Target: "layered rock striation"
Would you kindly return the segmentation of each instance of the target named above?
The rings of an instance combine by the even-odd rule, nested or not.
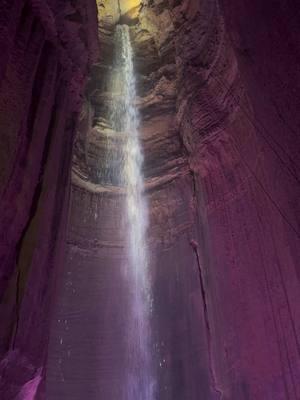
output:
[[[296,399],[299,395],[299,348],[298,344],[299,316],[298,260],[299,252],[299,215],[298,156],[299,142],[296,134],[299,123],[297,114],[298,60],[299,29],[295,25],[297,11],[289,4],[273,7],[245,2],[237,8],[236,2],[192,1],[144,1],[137,18],[130,22],[138,86],[137,102],[142,119],[141,126],[142,142],[145,154],[144,170],[150,213],[149,245],[151,249],[154,310],[153,319],[159,398],[166,399]],[[113,55],[113,34],[115,23],[122,23],[122,16],[103,7],[103,18],[98,26],[102,58],[94,67],[87,93],[86,115],[90,125],[78,133],[73,172],[73,209],[69,234],[69,258],[80,257],[90,260],[89,272],[97,278],[95,294],[104,283],[108,297],[116,288],[116,280],[122,269],[122,231],[120,224],[122,205],[122,192],[116,183],[105,183],[99,175],[105,163],[105,147],[108,139],[115,143],[111,146],[117,153],[118,139],[110,130],[106,115],[110,98],[108,84]],[[116,343],[121,340],[116,331],[116,317],[123,324],[121,304],[127,291],[118,286],[118,301],[101,306],[101,312],[112,306],[114,319],[99,319],[104,327],[105,339],[95,359],[95,365],[103,364],[103,348],[110,353],[111,360],[99,369],[102,388],[112,375],[117,383],[121,373],[115,369]],[[99,266],[99,259],[106,267],[104,273]],[[83,261],[78,261],[77,272],[82,268]],[[107,397],[111,392],[108,386],[104,391]]]
[[[1,119],[3,144],[1,187],[6,186],[3,205],[2,262],[3,289],[1,341],[3,360],[5,400],[34,391],[42,376],[49,323],[49,299],[55,300],[47,368],[47,399],[121,399],[125,392],[120,383],[127,360],[124,354],[128,282],[123,273],[125,228],[122,223],[124,189],[109,173],[107,166],[108,157],[118,166],[122,136],[113,131],[110,122],[111,89],[114,54],[114,31],[116,23],[129,23],[134,48],[138,95],[136,100],[141,116],[141,139],[145,154],[144,173],[150,216],[149,241],[153,295],[153,355],[156,367],[158,399],[177,400],[221,399],[234,400],[297,400],[300,394],[299,310],[299,137],[299,11],[293,2],[248,0],[237,3],[233,0],[144,0],[140,5],[98,0],[100,55],[95,62],[94,4],[64,5],[50,3],[48,8],[38,2],[29,2],[24,9],[17,1],[7,8],[7,23],[17,14],[13,28],[3,28],[2,38],[16,38],[3,41],[3,69]],[[77,126],[72,160],[70,156],[78,95],[91,60],[93,61]],[[72,179],[68,231],[64,239],[68,199],[68,173],[72,161]],[[56,295],[48,281],[53,280],[55,268],[60,270]],[[67,255],[63,266],[54,260],[59,253]]]

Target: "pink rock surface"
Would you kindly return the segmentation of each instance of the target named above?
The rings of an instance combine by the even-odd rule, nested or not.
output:
[[[299,267],[300,252],[299,125],[300,48],[299,7],[293,1],[225,0],[202,0],[162,1],[146,1],[140,15],[140,25],[131,27],[136,59],[140,110],[142,117],[142,141],[145,151],[145,172],[150,211],[149,239],[154,303],[153,328],[154,356],[157,368],[158,399],[163,400],[297,400],[300,396],[300,315]],[[106,68],[112,57],[111,27],[107,23],[99,28],[100,56],[97,60],[96,9],[93,1],[40,1],[2,1],[0,8],[1,77],[0,98],[1,163],[0,268],[1,303],[0,308],[0,400],[42,400],[123,399],[122,372],[126,366],[124,351],[128,282],[121,278],[124,259],[122,216],[122,195],[118,189],[102,191],[96,173],[103,160],[103,143],[98,140],[99,130],[94,124],[101,118],[107,95],[101,90]],[[79,126],[77,120],[84,82],[89,73],[90,78],[85,95],[85,108]],[[78,132],[75,142],[73,162],[73,183],[69,199],[71,152],[76,126]],[[45,382],[47,362],[47,388]]]

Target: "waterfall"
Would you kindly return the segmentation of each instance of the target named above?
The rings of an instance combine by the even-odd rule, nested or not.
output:
[[[128,262],[126,268],[126,278],[129,283],[129,308],[127,318],[127,329],[126,333],[128,365],[124,390],[124,399],[129,400],[152,400],[154,396],[154,390],[151,355],[151,334],[150,325],[151,299],[148,274],[149,258],[146,243],[146,237],[148,221],[147,203],[144,194],[144,180],[142,172],[143,158],[139,135],[139,115],[136,105],[136,86],[133,61],[133,50],[131,45],[129,27],[125,25],[119,25],[116,29],[115,37],[116,49],[113,84],[116,95],[112,96],[111,115],[111,123],[113,130],[123,135],[121,160],[119,173],[121,183],[125,189],[125,196],[126,236]]]

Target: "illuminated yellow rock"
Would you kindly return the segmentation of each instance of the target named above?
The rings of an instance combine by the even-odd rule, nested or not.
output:
[[[128,14],[134,18],[137,18],[141,4],[141,0],[120,0],[120,4],[121,12],[122,15]]]
[[[141,5],[141,0],[97,0],[98,12],[99,21],[103,23],[115,24],[122,18],[125,23],[132,21],[138,18]]]
[[[107,24],[111,24],[113,25],[117,23],[120,17],[120,12],[118,2],[117,0],[97,0],[98,12],[98,17],[100,24],[107,23]]]

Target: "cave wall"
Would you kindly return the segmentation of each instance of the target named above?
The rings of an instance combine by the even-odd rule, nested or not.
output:
[[[0,275],[0,396],[2,400],[34,398],[39,384],[45,372],[44,367],[47,351],[50,309],[50,301],[55,290],[55,277],[59,269],[59,261],[63,252],[66,221],[68,210],[71,152],[78,113],[81,108],[81,95],[90,65],[95,60],[98,49],[97,40],[97,12],[95,2],[49,1],[35,1],[11,0],[1,2],[0,8],[1,12],[0,44],[1,48],[0,75],[0,186],[1,192],[0,209],[0,258],[1,262]]]
[[[145,160],[144,172],[150,211],[149,239],[154,302],[153,337],[160,399],[297,399],[299,395],[299,293],[298,274],[299,242],[298,129],[299,43],[298,12],[292,2],[277,2],[271,6],[269,2],[199,1],[157,1],[144,1],[136,24],[132,22],[131,34],[134,47],[139,97],[138,102],[142,119],[141,129]],[[122,381],[122,331],[125,327],[124,310],[120,304],[126,304],[126,286],[121,281],[123,261],[120,192],[102,186],[95,176],[103,155],[102,133],[107,129],[103,117],[108,99],[105,83],[113,47],[113,23],[119,16],[104,7],[99,29],[101,56],[91,73],[91,85],[87,92],[85,123],[90,126],[78,132],[74,157],[72,207],[68,240],[68,257],[62,294],[63,302],[57,311],[57,331],[62,335],[54,339],[50,371],[61,371],[51,375],[52,385],[63,377],[67,379],[54,388],[53,399],[71,393],[79,398],[92,384],[91,399],[101,390],[104,397],[122,397],[122,388],[116,384]],[[88,288],[85,269],[93,282],[90,300],[82,301]],[[80,365],[86,365],[87,369],[80,382],[75,377]],[[72,327],[77,327],[75,344],[69,341]],[[79,328],[81,315],[88,315],[84,329]],[[95,333],[95,326],[103,326],[101,340]],[[74,310],[80,306],[81,312],[74,316]],[[67,319],[68,330],[60,323]],[[108,301],[111,292],[117,295]]]
[[[194,180],[196,210],[199,224],[196,246],[203,276],[207,319],[207,335],[210,354],[211,384],[217,396],[230,399],[296,399],[299,395],[299,218],[299,123],[297,90],[299,86],[299,28],[295,25],[300,13],[292,2],[277,2],[271,6],[269,2],[240,2],[220,1],[220,8],[216,7],[219,20],[217,29],[210,23],[213,33],[202,46],[198,35],[187,34],[188,41],[179,43],[179,57],[188,62],[184,68],[188,93],[192,94],[182,113],[180,130],[188,155],[189,163]],[[213,48],[211,61],[206,57],[211,55],[209,47]]]
[[[135,48],[141,118],[142,143],[145,150],[145,174],[151,221],[149,235],[154,300],[153,337],[160,399],[294,400],[299,398],[299,247],[299,103],[299,8],[293,1],[225,0],[149,1],[140,10],[138,25],[132,25],[132,37]],[[85,397],[119,399],[122,395],[122,371],[127,361],[121,357],[126,319],[126,279],[120,280],[125,255],[122,240],[122,192],[100,187],[95,171],[101,161],[101,132],[105,127],[101,118],[105,104],[105,77],[112,54],[112,25],[116,20],[99,4],[106,17],[98,30],[101,51],[96,63],[95,7],[93,1],[85,5],[74,2],[4,1],[1,10],[1,162],[1,265],[1,393],[5,399],[33,397],[43,375],[49,325],[49,300],[54,267],[60,270],[56,308],[53,312],[48,364],[48,399],[69,398],[80,400]],[[65,236],[68,199],[69,161],[83,82],[92,61],[92,67],[74,147],[71,198],[68,231]],[[61,264],[56,261],[63,252],[67,260]]]
[[[247,96],[247,101],[237,92],[227,91],[234,99],[238,109],[235,121],[222,129],[219,135],[199,145],[195,163],[200,214],[203,236],[206,245],[202,248],[203,262],[207,279],[214,365],[217,388],[224,394],[224,398],[295,399],[299,397],[299,233],[299,138],[297,134],[299,127],[299,98],[297,94],[299,86],[299,47],[300,33],[295,21],[299,19],[299,11],[293,2],[252,2],[239,3],[227,1],[220,1],[226,26],[238,65],[238,71]],[[228,81],[219,76],[219,89],[228,85]],[[196,115],[202,115],[200,108]]]

